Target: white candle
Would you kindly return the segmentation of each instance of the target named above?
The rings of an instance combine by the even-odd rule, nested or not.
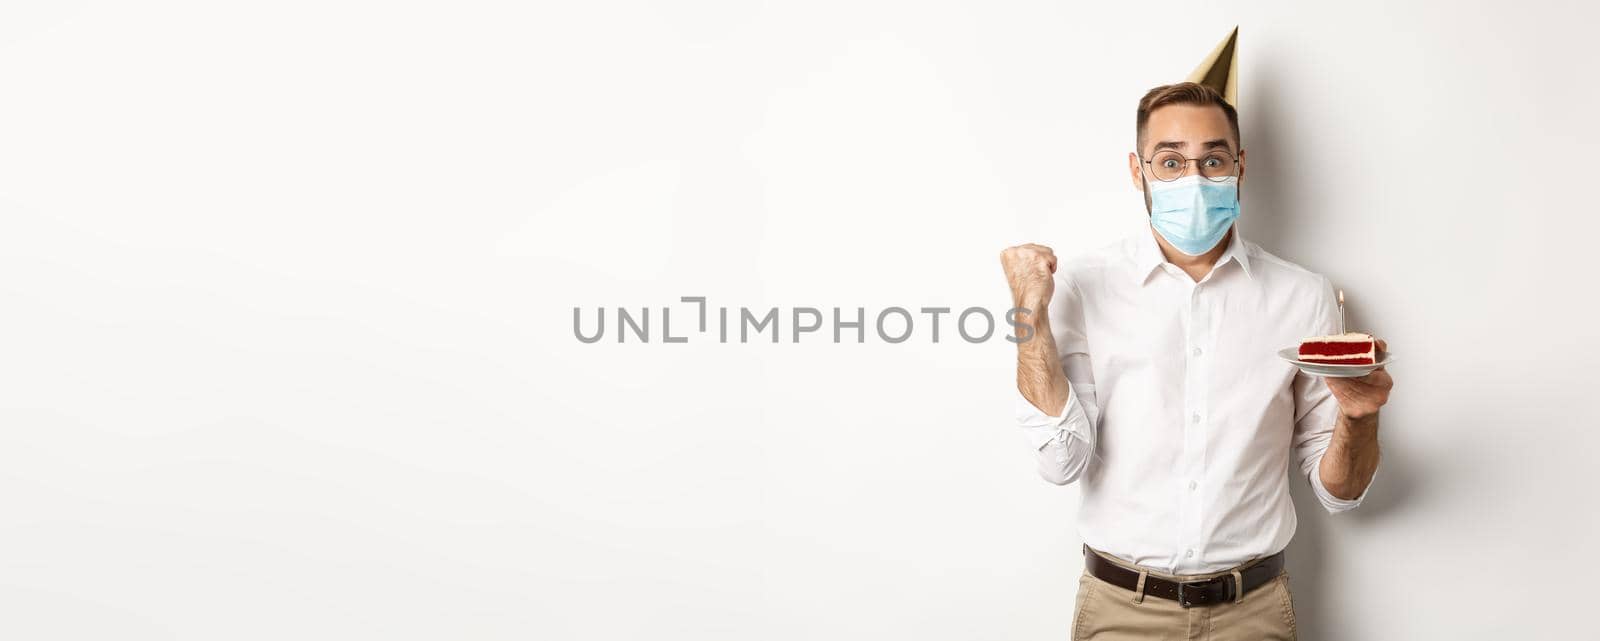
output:
[[[1344,306],[1344,294],[1341,288],[1337,292],[1337,297],[1340,319],[1339,331],[1341,334],[1346,333],[1345,315]]]

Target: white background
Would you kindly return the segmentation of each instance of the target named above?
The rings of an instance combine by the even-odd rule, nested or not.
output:
[[[1245,237],[1329,277],[1349,294],[1351,325],[1387,337],[1398,357],[1378,485],[1358,512],[1329,517],[1294,479],[1302,520],[1289,562],[1306,639],[1549,638],[1573,635],[1596,601],[1596,283],[1591,258],[1597,212],[1595,10],[1580,3],[1343,3],[1315,9],[1290,3],[838,2],[319,2],[8,3],[0,11],[0,637],[22,639],[1066,639],[1080,561],[1074,518],[1078,489],[1043,483],[1011,422],[1012,346],[954,340],[832,345],[825,333],[779,344],[579,343],[572,334],[572,307],[679,307],[673,332],[691,328],[680,295],[734,307],[1007,306],[996,255],[1005,245],[1038,240],[1070,256],[1140,230],[1143,206],[1125,177],[1136,100],[1149,86],[1181,79],[1234,24],[1241,24]]]

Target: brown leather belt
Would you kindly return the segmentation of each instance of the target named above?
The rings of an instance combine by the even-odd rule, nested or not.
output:
[[[1243,581],[1243,593],[1236,592],[1235,576],[1230,573],[1206,580],[1177,582],[1146,574],[1143,587],[1144,594],[1176,601],[1184,608],[1230,602],[1277,577],[1284,569],[1284,552],[1278,552],[1239,571]],[[1113,563],[1085,545],[1085,567],[1089,574],[1104,581],[1131,591],[1138,591],[1141,573]]]

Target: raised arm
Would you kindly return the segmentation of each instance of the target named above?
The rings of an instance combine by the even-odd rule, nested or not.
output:
[[[1094,455],[1096,412],[1093,396],[1093,385],[1082,327],[1081,297],[1071,288],[1056,296],[1056,259],[1051,248],[1029,244],[1006,249],[1001,260],[1011,289],[1017,327],[1016,418],[1036,456],[1040,477],[1058,485],[1072,482],[1079,477]]]
[[[1016,319],[1031,330],[1033,336],[1018,342],[1016,375],[1018,391],[1037,408],[1049,415],[1059,415],[1067,404],[1070,386],[1059,360],[1056,342],[1050,327],[1048,308],[1054,293],[1057,260],[1049,246],[1026,244],[1006,249],[1002,254],[1002,262],[1012,294],[1013,307],[1019,310]]]

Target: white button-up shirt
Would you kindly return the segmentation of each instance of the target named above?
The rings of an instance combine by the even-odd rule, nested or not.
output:
[[[1326,491],[1316,470],[1330,442],[1338,413],[1337,402],[1319,377],[1308,376],[1275,354],[1307,337],[1337,333],[1340,318],[1330,280],[1271,254],[1240,237],[1236,226],[1224,254],[1199,283],[1164,259],[1150,229],[1082,257],[1061,261],[1049,313],[1052,330],[1071,392],[1061,416],[1048,416],[1017,393],[1017,419],[1036,454],[1040,475],[1056,485],[1076,482],[1083,489],[1078,528],[1085,544],[1138,564],[1177,574],[1215,572],[1284,549],[1296,529],[1296,517],[1286,477],[1291,458],[1330,513],[1351,509],[1365,497],[1345,501]]]

